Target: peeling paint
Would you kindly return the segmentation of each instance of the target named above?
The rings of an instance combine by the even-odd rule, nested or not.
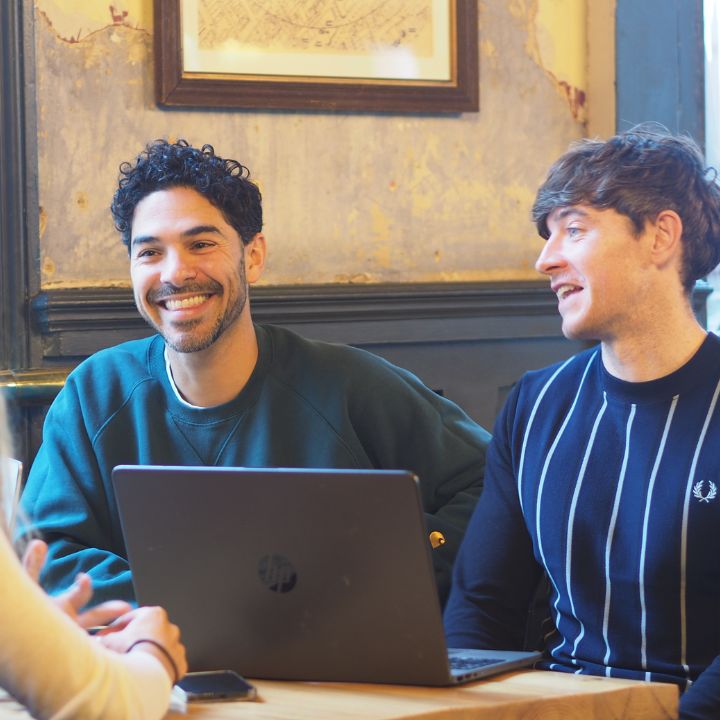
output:
[[[35,6],[47,19],[59,39],[72,43],[84,41],[96,31],[112,25],[121,25],[152,32],[152,4],[144,0],[114,0],[108,3],[95,0],[35,0]]]
[[[344,282],[353,283],[468,281],[534,278],[538,243],[528,216],[534,193],[548,166],[584,129],[566,108],[569,100],[581,107],[583,83],[555,70],[538,31],[544,0],[494,0],[480,3],[481,112],[443,116],[382,113],[267,112],[261,110],[159,109],[153,101],[152,38],[135,13],[152,13],[152,0],[128,0],[121,3],[128,15],[111,26],[106,4],[96,25],[81,21],[84,9],[95,13],[94,4],[83,0],[36,0],[39,21],[35,23],[35,74],[37,82],[38,170],[42,258],[42,287],[129,286],[127,254],[119,240],[107,208],[115,188],[119,162],[132,159],[148,141],[158,137],[185,138],[194,145],[213,143],[219,154],[242,161],[262,187],[269,258],[261,285]],[[550,39],[553,43],[575,29],[564,23]]]
[[[89,202],[88,197],[86,193],[82,191],[75,192],[75,202],[81,210],[86,210]]]
[[[42,272],[46,277],[50,278],[54,275],[56,270],[56,266],[52,259],[48,256],[44,256],[42,260]]]
[[[480,43],[480,48],[481,54],[485,57],[489,58],[494,56],[498,53],[495,46],[491,41],[487,39],[483,39]]]
[[[352,275],[346,274],[337,274],[334,278],[334,282],[344,284],[367,284],[373,282],[373,276],[368,273],[356,273]]]
[[[47,226],[47,214],[43,206],[39,206],[39,236],[41,240],[42,240],[46,230]]]
[[[537,7],[537,0],[510,0],[508,3],[508,9],[511,15],[517,19],[523,20],[534,14]]]
[[[587,119],[586,96],[585,88],[587,84],[587,10],[584,0],[518,0],[511,3],[511,12],[515,18],[522,21],[528,32],[526,47],[528,54],[546,74],[555,87],[556,91],[566,102],[575,121],[585,123]]]
[[[373,241],[377,243],[381,243],[390,239],[391,235],[391,228],[392,222],[376,204],[373,204],[370,209],[371,215],[371,226]]]
[[[65,280],[61,281],[49,281],[43,284],[43,289],[48,290],[71,289],[93,287],[97,287],[101,288],[108,287],[129,289],[132,287],[130,281],[84,279],[80,281]]]
[[[83,28],[79,29],[75,34],[64,35],[54,27],[53,21],[47,13],[38,7],[37,12],[37,17],[47,24],[47,25],[55,34],[57,39],[62,42],[69,45],[91,45],[93,40],[96,35],[110,28],[117,27],[117,25],[107,23],[96,28],[89,32]],[[133,26],[122,24],[123,29],[144,33],[142,34],[149,35],[150,33],[147,29],[139,26]],[[121,37],[115,33],[111,33],[111,41],[115,43],[123,42]]]
[[[532,207],[535,198],[535,194],[534,190],[517,182],[509,184],[503,188],[503,194],[517,205],[519,209],[525,210]]]
[[[584,90],[570,85],[564,81],[560,81],[557,83],[559,91],[564,94],[570,107],[573,117],[581,122],[587,121],[586,106],[586,94]]]
[[[392,258],[392,250],[388,242],[375,247],[372,253],[372,259],[377,266],[381,269],[389,269],[393,267]]]

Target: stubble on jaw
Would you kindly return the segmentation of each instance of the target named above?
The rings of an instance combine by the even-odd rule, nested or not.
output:
[[[185,337],[178,341],[173,340],[163,328],[151,318],[141,303],[135,298],[136,307],[143,319],[163,337],[167,347],[179,353],[190,353],[203,351],[210,347],[221,337],[223,333],[235,323],[241,315],[247,302],[248,294],[248,285],[246,280],[244,252],[241,256],[238,271],[238,293],[234,300],[216,320],[211,329],[201,336],[193,336]],[[224,291],[220,284],[213,281],[203,286],[197,283],[189,283],[185,286],[169,290],[165,287],[148,293],[146,301],[153,304],[176,293],[187,292],[195,292],[202,294],[203,287],[206,291],[212,286],[213,295],[221,296]],[[193,327],[201,324],[202,320],[196,320],[180,321],[171,325],[185,333],[192,332]]]

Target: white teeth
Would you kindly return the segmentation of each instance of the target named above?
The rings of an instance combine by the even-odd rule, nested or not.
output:
[[[210,296],[206,295],[199,295],[179,300],[169,299],[164,302],[167,309],[172,311],[196,306],[204,302]]]
[[[574,291],[578,289],[577,286],[571,285],[562,285],[557,289],[556,294],[559,300],[562,300]]]

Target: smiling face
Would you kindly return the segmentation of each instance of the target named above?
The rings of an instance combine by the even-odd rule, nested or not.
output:
[[[564,336],[571,338],[610,341],[620,339],[636,330],[646,315],[645,310],[653,301],[649,296],[645,272],[649,265],[648,249],[652,230],[648,226],[641,234],[636,234],[630,220],[612,209],[600,210],[587,206],[580,205],[555,209],[548,217],[547,223],[550,234],[536,263],[536,269],[550,277],[551,287],[557,296]]]
[[[225,220],[221,212],[197,191],[182,186],[150,193],[138,203],[133,217],[131,233],[131,275],[136,306],[144,319],[162,335],[169,347],[178,352],[187,353],[205,350],[236,325],[245,312],[250,312],[247,307],[248,281],[253,282],[261,275],[263,253],[258,257],[256,244],[265,245],[262,236],[257,234],[248,246],[244,246],[238,234]]]

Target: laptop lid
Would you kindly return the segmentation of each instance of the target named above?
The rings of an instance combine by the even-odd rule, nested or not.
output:
[[[164,606],[181,631],[191,670],[228,669],[257,678],[443,685],[451,683],[440,609],[416,477],[407,472],[378,470],[317,470],[118,466],[112,475],[138,603]]]

